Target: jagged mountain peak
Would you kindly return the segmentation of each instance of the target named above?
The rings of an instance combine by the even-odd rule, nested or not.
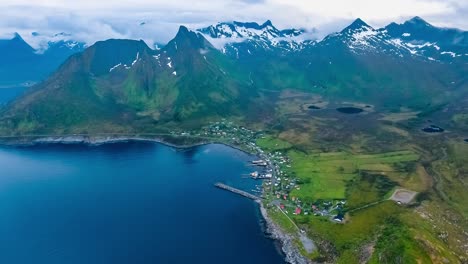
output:
[[[197,30],[202,34],[208,38],[216,47],[232,57],[237,59],[241,57],[249,57],[254,54],[260,52],[269,52],[276,51],[280,53],[295,51],[303,49],[305,45],[308,45],[311,41],[307,42],[297,37],[306,32],[303,30],[294,28],[281,30],[275,27],[271,21],[269,19],[261,25],[255,22],[223,22],[204,28]]]
[[[20,34],[17,32],[15,32],[12,39],[15,39],[24,41]]]
[[[303,30],[295,29],[290,29],[280,30],[274,26],[270,20],[268,20],[261,25],[255,22],[242,22],[236,21],[232,22],[221,22],[211,26],[197,30],[201,33],[212,38],[231,38],[268,39],[281,38],[288,37],[292,37],[297,36],[305,32]]]
[[[418,16],[416,16],[411,19],[405,22],[405,24],[413,24],[421,26],[433,26],[430,24],[426,21],[420,17]]]
[[[360,30],[363,31],[370,31],[375,30],[360,18],[358,18],[352,22],[349,26],[342,30],[342,33],[346,33],[348,32]]]
[[[248,28],[260,30],[269,27],[276,29],[276,27],[274,27],[271,21],[272,20],[268,20],[262,24],[261,25],[255,22],[245,22],[233,21],[232,24],[233,25],[235,26]],[[231,24],[227,22],[220,22],[222,23],[217,23],[220,24]]]
[[[263,23],[262,27],[272,26],[273,27],[272,21],[270,20],[268,20],[264,23]]]
[[[179,30],[177,34],[174,39],[169,42],[166,46],[167,50],[174,52],[180,49],[200,49],[213,48],[213,46],[204,38],[202,34],[191,30],[184,26],[180,26]]]
[[[400,56],[402,56],[402,51],[400,51],[396,44],[392,42],[390,36],[383,30],[376,30],[361,19],[359,18],[355,20],[347,27],[340,32],[328,36],[318,45],[323,46],[344,47],[352,52],[357,54],[382,53]]]
[[[190,30],[185,26],[181,25],[179,28],[178,32],[176,36],[176,38],[182,36],[186,35],[190,33]]]
[[[8,52],[13,52],[13,53],[17,52],[32,53],[34,52],[34,48],[33,48],[23,39],[19,33],[15,32],[13,36],[13,38],[6,40],[0,40],[0,47],[4,49]]]
[[[468,33],[457,29],[441,28],[434,26],[430,24],[420,17],[417,16],[401,24],[391,23],[383,29],[393,40],[393,42],[397,43],[411,52],[411,54],[420,56],[432,61],[436,60],[439,61],[451,62],[454,60],[463,60],[468,52]]]

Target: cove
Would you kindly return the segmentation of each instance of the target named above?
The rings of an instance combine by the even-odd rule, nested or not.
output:
[[[276,242],[265,235],[258,205],[247,199],[213,187],[214,182],[222,182],[247,191],[254,190],[260,182],[241,177],[253,169],[246,164],[255,157],[223,145],[213,144],[181,150],[155,143],[129,142],[97,146],[75,145],[45,145],[23,148],[0,148],[0,263],[47,263],[51,264],[78,263],[285,263]]]

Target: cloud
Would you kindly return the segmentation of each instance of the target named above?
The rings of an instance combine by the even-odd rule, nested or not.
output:
[[[464,17],[468,10],[468,1],[450,0],[300,0],[212,0],[194,1],[189,4],[185,1],[171,0],[124,0],[106,1],[84,0],[0,0],[0,8],[3,12],[0,18],[0,39],[12,36],[13,32],[18,32],[35,47],[41,47],[49,37],[60,32],[72,33],[71,38],[91,44],[96,41],[111,38],[121,38],[142,39],[149,43],[164,43],[174,37],[180,24],[193,28],[197,28],[223,21],[255,21],[261,23],[269,19],[279,28],[288,28],[293,27],[306,29],[315,34],[323,35],[339,30],[358,17],[378,28],[393,21],[400,22],[417,15],[422,17],[435,25],[468,29],[468,20]],[[39,32],[42,37],[32,37],[31,32]]]

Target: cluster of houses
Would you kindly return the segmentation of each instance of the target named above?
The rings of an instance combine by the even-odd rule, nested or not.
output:
[[[233,122],[229,122],[225,120],[221,120],[223,121],[214,122],[207,126],[202,128],[199,136],[214,137],[231,141],[238,145],[245,145],[249,143],[255,141],[255,137],[257,133],[249,129],[242,126],[236,126]]]
[[[296,179],[283,170],[291,167],[291,161],[285,154],[280,151],[268,153],[261,149],[256,143],[257,138],[263,135],[241,126],[237,126],[232,122],[224,120],[214,122],[207,126],[196,132],[184,132],[184,135],[202,136],[218,138],[226,140],[235,144],[243,146],[253,153],[257,153],[261,160],[252,161],[252,165],[262,168],[260,171],[255,171],[251,172],[250,177],[259,180],[264,180],[264,193],[270,193],[279,203],[279,208],[288,214],[299,215],[311,215],[329,218],[331,220],[340,223],[344,222],[344,212],[345,200],[322,201],[317,201],[313,203],[304,203],[297,198],[289,195],[293,189],[301,189]]]
[[[291,213],[294,215],[311,215],[323,217],[326,217],[336,222],[341,223],[344,221],[344,207],[346,203],[346,200],[323,201],[318,201],[312,204],[306,203],[302,203],[298,198],[294,197],[289,198],[287,194],[281,194],[277,193],[276,198],[280,200],[279,207],[282,210],[287,214]]]

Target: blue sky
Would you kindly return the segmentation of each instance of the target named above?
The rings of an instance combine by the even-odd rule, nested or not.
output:
[[[417,15],[438,26],[468,29],[468,19],[464,18],[468,11],[468,0],[324,0],[209,0],[199,1],[135,0],[100,0],[0,0],[0,9],[2,13],[0,20],[0,38],[11,36],[13,32],[18,32],[29,42],[36,47],[56,33],[65,32],[72,34],[73,38],[91,44],[98,40],[113,38],[122,38],[143,39],[148,42],[166,42],[175,35],[179,25],[185,25],[191,28],[197,28],[223,21],[253,21],[261,23],[270,18],[278,28],[296,27],[310,30],[315,29],[319,36],[340,30],[358,16],[376,28],[393,21],[400,22]],[[43,37],[33,38],[30,32],[39,32]],[[142,21],[145,25],[139,26]]]

